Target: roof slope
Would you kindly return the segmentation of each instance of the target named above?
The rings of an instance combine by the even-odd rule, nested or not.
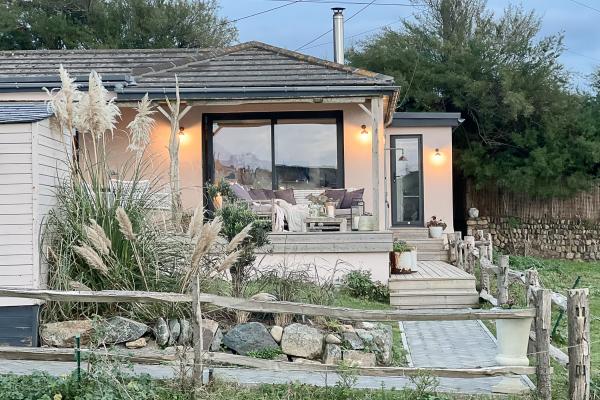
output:
[[[27,103],[5,102],[0,102],[0,124],[21,123],[36,122],[50,117],[53,113],[46,103],[36,102]]]
[[[80,81],[85,81],[85,77],[92,69],[102,74],[105,81],[117,92],[120,99],[137,98],[147,92],[155,96],[173,93],[176,74],[179,80],[183,98],[218,98],[281,97],[282,93],[289,97],[292,91],[297,98],[304,92],[313,96],[317,93],[325,95],[393,92],[397,90],[391,77],[331,62],[258,42],[249,42],[223,49],[101,50],[11,51],[0,52],[0,89],[5,91],[38,89],[42,87],[56,87],[58,83],[57,68],[61,64],[74,76],[78,76]]]

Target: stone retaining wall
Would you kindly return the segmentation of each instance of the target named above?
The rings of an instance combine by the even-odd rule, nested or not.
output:
[[[512,254],[523,255],[531,255],[554,258],[590,260],[600,260],[600,223],[596,222],[568,220],[562,219],[522,219],[511,217],[481,217],[467,221],[469,235],[476,230],[483,230],[492,234],[495,246]]]

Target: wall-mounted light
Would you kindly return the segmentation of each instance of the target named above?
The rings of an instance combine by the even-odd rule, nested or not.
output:
[[[439,148],[435,148],[435,151],[434,156],[436,157],[440,157],[442,156],[440,151]]]
[[[369,132],[368,132],[366,128],[368,127],[364,124],[362,125],[361,126],[361,135],[368,135]]]
[[[400,148],[397,150],[399,150],[401,155],[398,159],[398,161],[408,161],[406,157],[404,152],[404,148]]]
[[[180,137],[183,136],[185,136],[185,128],[183,127],[179,127],[179,131],[178,133]]]
[[[445,162],[445,158],[439,148],[435,148],[434,151],[433,155],[431,157],[431,161],[433,165],[441,165]]]

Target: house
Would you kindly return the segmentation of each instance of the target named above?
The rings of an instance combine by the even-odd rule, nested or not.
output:
[[[391,77],[320,59],[262,43],[249,42],[222,49],[105,50],[17,51],[0,53],[0,204],[0,273],[2,286],[41,287],[45,284],[40,254],[39,231],[46,208],[53,205],[49,188],[63,172],[57,165],[70,157],[68,150],[60,151],[58,138],[48,139],[52,119],[44,103],[47,98],[42,89],[59,87],[57,68],[62,64],[84,87],[88,73],[96,69],[121,109],[123,117],[112,139],[106,142],[115,165],[133,156],[128,151],[129,138],[119,132],[132,120],[134,106],[147,93],[157,104],[175,96],[175,75],[179,82],[181,97],[188,110],[181,122],[180,149],[180,173],[184,208],[191,209],[203,203],[204,184],[223,178],[233,181],[243,178],[246,185],[262,189],[287,189],[315,191],[347,188],[362,189],[365,208],[375,222],[369,232],[274,232],[271,237],[273,249],[262,261],[277,264],[292,259],[297,262],[333,265],[340,261],[354,268],[369,268],[376,279],[388,281],[388,259],[394,235],[423,247],[420,260],[443,261],[447,256],[442,239],[429,241],[424,225],[432,214],[448,222],[447,232],[452,232],[452,130],[460,121],[459,114],[394,113],[400,90]],[[168,140],[171,126],[159,113],[145,156],[155,172],[168,176]],[[0,305],[17,307],[35,314],[35,305],[21,300],[0,299]],[[468,295],[455,304],[473,305],[474,281],[469,280]],[[0,307],[0,318],[7,313],[10,307]],[[22,232],[23,238],[16,238],[16,232]]]

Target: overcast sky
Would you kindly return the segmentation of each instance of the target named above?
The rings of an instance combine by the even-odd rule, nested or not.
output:
[[[370,0],[340,0],[338,4],[333,0],[304,0],[288,5],[291,1],[269,0],[221,0],[221,14],[231,19],[235,19],[283,5],[280,9],[237,21],[240,42],[256,40],[295,50],[322,34],[331,28],[331,7],[338,6],[346,7],[346,18],[363,8]],[[498,14],[509,4],[520,4],[527,9],[534,9],[543,19],[542,34],[564,33],[567,50],[561,58],[570,72],[575,73],[574,82],[580,87],[585,86],[585,76],[590,74],[600,63],[600,0],[488,0],[488,6]],[[374,4],[368,7],[345,25],[346,46],[350,45],[376,32],[376,28],[389,24],[393,27],[400,27],[399,20],[410,17],[418,8],[399,4],[409,4],[409,0],[376,0]],[[332,55],[331,32],[300,51],[322,58],[331,59]]]

